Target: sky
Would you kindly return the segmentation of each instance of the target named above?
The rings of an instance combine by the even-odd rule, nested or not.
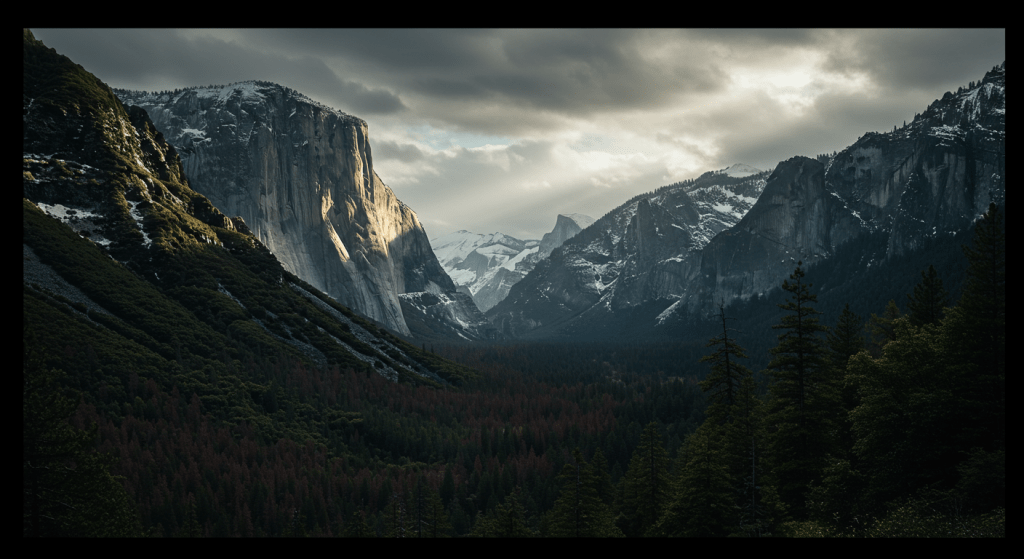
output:
[[[280,83],[324,104],[368,121],[374,170],[401,200],[415,211],[431,239],[459,230],[481,233],[501,232],[522,239],[538,239],[553,228],[558,214],[581,213],[597,219],[635,195],[741,162],[765,170],[786,159],[842,150],[868,131],[887,131],[908,121],[947,91],[955,91],[1005,60],[1005,29],[697,29],[297,29],[32,29],[34,36],[114,87],[149,91],[259,79]]]

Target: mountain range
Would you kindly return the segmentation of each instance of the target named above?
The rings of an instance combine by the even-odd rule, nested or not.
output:
[[[632,198],[568,241],[509,291],[509,295],[485,314],[506,336],[587,340],[679,336],[681,329],[712,314],[718,305],[750,300],[778,287],[801,261],[806,266],[828,262],[841,247],[868,234],[885,239],[884,259],[895,259],[924,245],[928,239],[961,233],[993,203],[1005,203],[1005,62],[989,71],[980,81],[941,96],[910,122],[887,133],[869,132],[839,153],[814,159],[798,156],[779,163],[773,171],[736,177],[720,170]],[[845,255],[863,263],[871,263],[865,254]]]
[[[511,287],[531,271],[541,259],[547,258],[553,250],[593,222],[593,218],[582,214],[559,215],[556,219],[555,227],[540,240],[522,240],[497,232],[489,235],[477,234],[462,230],[431,240],[431,245],[442,266],[456,284],[459,290],[470,294],[481,311],[487,311],[506,297]]]
[[[718,305],[758,298],[781,283],[799,261],[808,266],[829,261],[843,245],[869,234],[886,238],[885,258],[895,258],[922,245],[922,240],[963,230],[993,202],[1002,203],[1005,195],[1005,62],[969,86],[939,98],[910,123],[886,133],[867,133],[851,146],[830,156],[790,158],[767,172],[740,163],[634,197],[596,221],[581,215],[559,215],[554,230],[539,241],[460,232],[429,242],[414,212],[399,201],[374,171],[366,121],[323,106],[286,87],[264,81],[156,92],[116,91],[133,126],[152,131],[142,134],[121,122],[107,122],[101,132],[80,128],[59,140],[91,151],[96,141],[110,142],[125,168],[165,166],[128,180],[122,188],[124,216],[107,206],[105,214],[89,188],[65,192],[53,185],[53,149],[34,147],[37,135],[53,134],[55,126],[30,123],[44,108],[26,93],[26,196],[70,223],[116,257],[124,249],[123,236],[138,231],[143,247],[149,247],[152,199],[165,200],[202,223],[253,236],[290,272],[313,288],[399,334],[425,339],[488,339],[498,337],[601,339],[627,331],[636,336],[667,334],[673,325],[704,318]],[[94,183],[95,165],[78,156],[65,159],[66,175]],[[187,184],[194,192],[185,197],[158,181]],[[198,238],[215,245],[218,237],[203,229]],[[134,134],[140,142],[137,155],[127,143]],[[119,260],[137,268],[146,266],[127,256]]]

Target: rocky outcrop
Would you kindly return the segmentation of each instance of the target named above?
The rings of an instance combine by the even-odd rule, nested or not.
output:
[[[1002,203],[1005,194],[1005,63],[987,73],[981,81],[955,93],[948,92],[906,126],[886,134],[869,133],[838,154],[831,163],[825,177],[826,188],[845,201],[872,225],[889,232],[888,256],[895,256],[915,246],[922,238],[942,232],[959,230],[986,210],[990,202]]]
[[[444,293],[455,293],[455,286],[436,260],[418,218],[374,172],[367,122],[319,104],[287,88],[267,82],[243,82],[228,86],[197,88],[154,94],[118,90],[123,102],[143,107],[170,142],[177,148],[192,188],[208,197],[223,213],[240,216],[251,230],[291,272],[350,308],[399,332],[409,334],[399,294],[425,292],[430,284]],[[464,309],[469,315],[478,309]]]
[[[551,232],[545,234],[541,239],[539,248],[538,259],[548,257],[554,249],[561,246],[565,241],[571,238],[594,222],[594,218],[581,214],[572,214],[568,215],[558,214],[555,226]]]
[[[861,219],[838,197],[823,188],[825,167],[821,162],[804,157],[796,157],[779,164],[769,179],[756,204],[736,225],[716,236],[702,251],[700,274],[703,289],[696,289],[690,305],[692,310],[705,309],[720,301],[730,302],[736,298],[746,298],[778,286],[781,280],[791,273],[799,261],[809,264],[829,256],[837,246],[856,236],[870,226]]]

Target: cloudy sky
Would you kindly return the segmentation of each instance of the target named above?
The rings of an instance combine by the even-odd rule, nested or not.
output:
[[[908,120],[945,92],[981,78],[987,70],[1005,60],[1005,29],[865,30],[613,30],[474,30],[381,30],[224,30],[32,29],[36,37],[115,87],[154,90],[256,79],[274,81],[369,122],[374,168],[400,199],[417,212],[431,239],[461,229],[479,233],[501,232],[525,239],[538,239],[553,227],[558,213],[582,213],[598,218],[636,194],[740,162],[766,170],[795,155],[812,156],[845,148],[866,131],[885,131]]]

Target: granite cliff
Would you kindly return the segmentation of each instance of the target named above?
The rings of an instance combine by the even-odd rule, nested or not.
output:
[[[322,105],[292,90],[273,83],[249,81],[223,86],[190,88],[171,92],[152,93],[116,90],[124,104],[141,106],[178,152],[191,185],[225,214],[241,216],[254,235],[263,242],[290,272],[354,310],[398,332],[410,335],[403,306],[437,297],[401,298],[401,294],[431,293],[451,295],[435,302],[446,305],[445,312],[431,314],[458,318],[452,325],[469,337],[477,336],[476,327],[487,327],[480,314],[465,298],[455,297],[455,285],[438,263],[416,214],[402,203],[374,171],[367,122]]]

